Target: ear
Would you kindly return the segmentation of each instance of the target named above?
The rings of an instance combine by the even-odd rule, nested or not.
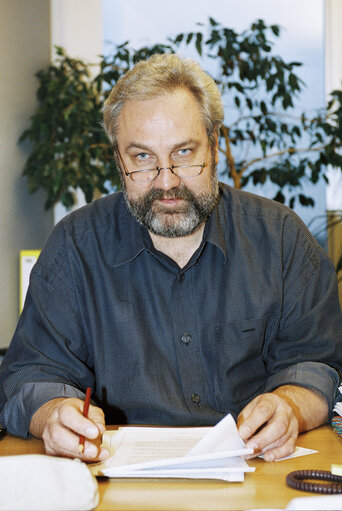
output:
[[[218,164],[219,158],[219,143],[217,131],[215,131],[214,134],[215,139],[214,154],[214,160],[216,165]]]

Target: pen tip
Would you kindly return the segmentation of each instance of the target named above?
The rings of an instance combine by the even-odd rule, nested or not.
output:
[[[79,454],[83,454],[84,448],[84,446],[83,445],[79,445],[78,448]]]

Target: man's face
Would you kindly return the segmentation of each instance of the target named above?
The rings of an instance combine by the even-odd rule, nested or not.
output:
[[[163,168],[155,180],[148,182],[134,182],[123,173],[123,186],[125,197],[132,214],[154,234],[166,237],[186,236],[195,231],[206,219],[218,200],[218,186],[214,161],[211,148],[207,151],[209,142],[206,130],[196,100],[191,92],[183,88],[179,88],[174,91],[150,100],[135,100],[126,102],[120,115],[117,138],[119,150],[128,172],[143,168]],[[164,167],[170,167],[188,161],[201,165],[207,156],[207,164],[199,175],[191,178],[180,178]]]

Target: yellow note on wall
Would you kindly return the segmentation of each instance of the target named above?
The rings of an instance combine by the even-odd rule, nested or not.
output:
[[[19,310],[21,314],[23,308],[28,287],[29,283],[29,279],[32,268],[37,260],[41,250],[20,250],[20,279],[19,302]]]

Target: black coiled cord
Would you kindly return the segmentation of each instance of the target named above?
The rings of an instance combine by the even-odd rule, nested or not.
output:
[[[326,494],[338,494],[342,493],[342,476],[335,475],[328,471],[318,470],[301,470],[295,471],[287,475],[286,480],[287,485],[295,489],[302,491]],[[323,483],[309,482],[306,480],[314,480],[327,481],[329,484]]]

